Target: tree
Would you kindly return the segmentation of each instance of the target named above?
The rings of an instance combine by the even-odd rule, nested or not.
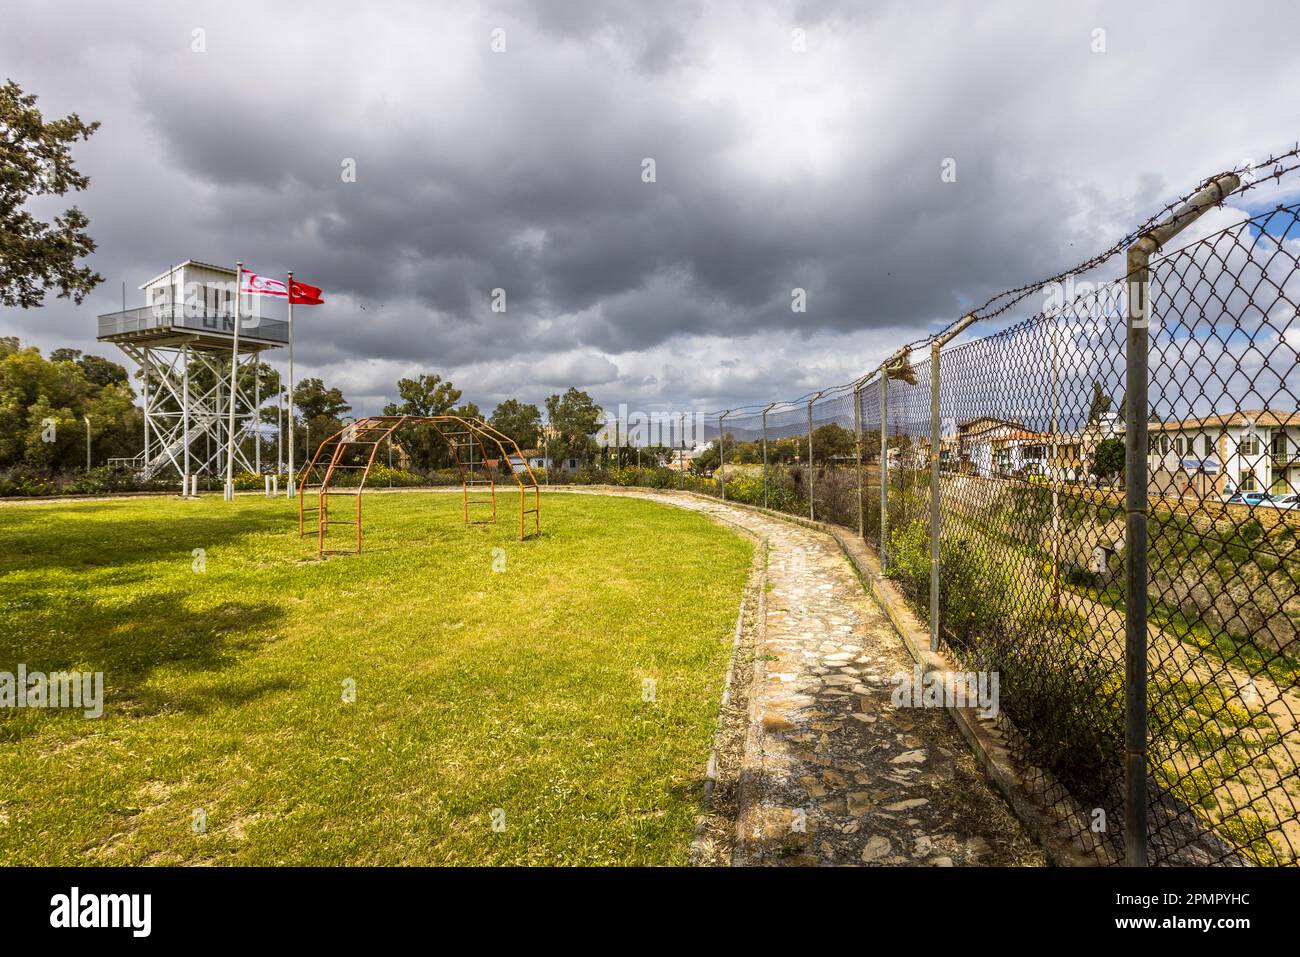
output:
[[[721,465],[719,446],[716,442],[692,457],[689,468],[692,473],[698,475],[711,475]]]
[[[317,418],[339,419],[352,408],[338,388],[327,389],[320,378],[308,378],[299,381],[295,386],[293,395],[296,413],[309,420]]]
[[[1101,383],[1095,381],[1093,387],[1093,394],[1088,414],[1087,424],[1095,426],[1100,423],[1103,416],[1110,411],[1112,404],[1112,399],[1104,390]]]
[[[463,393],[449,381],[445,381],[438,374],[421,374],[414,378],[401,378],[397,384],[401,403],[390,403],[383,409],[386,415],[436,416],[456,413],[455,405]],[[418,424],[405,427],[395,438],[405,452],[411,465],[417,469],[426,470],[449,466],[451,462],[450,454],[444,442],[432,426]]]
[[[856,452],[856,434],[832,421],[813,430],[812,437],[813,460],[817,463],[826,463],[835,458],[851,458]]]
[[[89,417],[92,442],[92,460],[101,464],[113,457],[129,457],[138,454],[142,448],[143,412],[135,403],[135,393],[125,380],[94,388],[92,395],[86,402],[82,412]],[[72,459],[65,464],[79,467],[83,460],[84,448],[81,444],[83,423],[78,421],[76,448]]]
[[[658,445],[640,446],[634,454],[638,457],[642,466],[649,468],[657,468],[675,460],[675,449],[658,443]]]
[[[1115,437],[1110,437],[1098,443],[1093,457],[1092,472],[1101,481],[1112,481],[1117,477],[1123,478],[1125,470],[1125,444],[1122,439]]]
[[[85,417],[89,417],[93,460],[101,462],[108,457],[137,454],[142,440],[142,411],[134,405],[134,396],[123,369],[120,379],[102,385],[89,380],[81,361],[44,359],[36,348],[18,348],[15,340],[0,341],[0,468],[17,467],[46,476],[85,467]]]
[[[862,461],[865,462],[878,460],[880,455],[881,447],[881,436],[879,431],[864,431],[862,441]]]
[[[586,392],[571,387],[562,395],[551,395],[545,401],[548,421],[554,433],[554,438],[548,443],[547,456],[553,460],[572,457],[588,459],[595,444],[592,437],[603,425],[603,411]]]
[[[129,374],[124,366],[99,356],[83,355],[81,350],[63,347],[52,351],[49,358],[51,362],[72,362],[81,368],[88,382],[98,387],[114,384],[125,384],[129,382]]]
[[[298,467],[309,460],[322,441],[343,427],[342,417],[352,408],[338,388],[326,388],[320,378],[307,378],[296,383],[293,390],[295,419],[302,419],[303,430],[298,430],[296,421],[290,423],[290,427],[295,429],[295,448],[300,451],[301,460],[295,463]]]
[[[450,414],[463,393],[449,381],[443,381],[439,374],[420,374],[416,379],[403,378],[398,381],[398,392],[402,402],[398,404],[389,404],[384,410],[386,415],[432,416]]]
[[[783,437],[768,441],[768,463],[788,464],[806,459],[806,440],[799,437]]]
[[[125,385],[129,383],[129,373],[125,367],[117,363],[102,357],[93,355],[85,355],[77,360],[77,364],[82,370],[88,382],[95,386],[102,387],[110,385]]]
[[[74,167],[70,147],[75,141],[88,139],[99,127],[99,122],[84,123],[75,112],[60,120],[46,121],[36,106],[36,96],[24,93],[11,79],[0,87],[0,304],[26,308],[42,306],[47,291],[57,287],[59,298],[70,298],[79,305],[104,278],[88,267],[78,265],[78,260],[94,252],[96,244],[85,231],[90,222],[75,205],[46,223],[23,208],[31,197],[46,195],[62,196],[71,191],[83,191],[91,181]]]
[[[514,440],[521,450],[536,448],[539,440],[542,422],[541,411],[536,405],[524,404],[515,399],[506,399],[495,408],[490,419],[490,424],[498,430]]]

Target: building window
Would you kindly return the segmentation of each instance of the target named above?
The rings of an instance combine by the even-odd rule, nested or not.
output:
[[[1256,491],[1256,477],[1253,470],[1243,469],[1240,473],[1239,490],[1243,492]]]
[[[1184,437],[1178,436],[1175,440],[1175,450],[1177,455],[1181,457],[1185,451],[1185,442]]]
[[[1203,438],[1204,457],[1208,458],[1214,455],[1213,438],[1207,434]]]
[[[1259,450],[1259,441],[1257,435],[1251,433],[1242,436],[1238,448],[1239,454],[1249,456],[1258,454]]]

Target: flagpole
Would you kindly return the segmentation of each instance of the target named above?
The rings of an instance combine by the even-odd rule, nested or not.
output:
[[[241,307],[242,261],[237,263],[234,303],[234,324],[232,348],[232,365],[229,400],[227,450],[225,493],[224,497],[228,502],[234,498],[234,459],[237,392],[237,374]]]
[[[288,283],[287,287],[288,297],[288,389],[288,462],[287,497],[291,499],[296,495],[295,483],[296,479],[295,464],[295,440],[294,435],[295,427],[293,397],[294,382],[293,359],[293,271],[287,271]]]

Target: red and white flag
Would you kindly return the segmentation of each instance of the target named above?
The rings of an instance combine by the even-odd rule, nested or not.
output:
[[[283,298],[289,297],[292,303],[306,305],[323,304],[322,289],[294,280],[291,295],[284,281],[267,278],[248,271],[244,271],[241,286],[241,295],[271,296]]]

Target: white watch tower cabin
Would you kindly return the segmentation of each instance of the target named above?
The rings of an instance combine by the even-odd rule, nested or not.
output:
[[[230,401],[234,403],[236,468],[260,472],[259,414],[265,398],[256,373],[263,351],[287,344],[288,323],[260,315],[261,297],[245,296],[240,304],[239,350],[236,395],[230,396],[236,270],[188,259],[139,287],[144,293],[146,305],[98,316],[98,341],[113,342],[143,369],[144,445],[142,453],[133,459],[110,462],[136,470],[143,478],[153,478],[173,469],[179,481],[193,475],[224,475]]]

